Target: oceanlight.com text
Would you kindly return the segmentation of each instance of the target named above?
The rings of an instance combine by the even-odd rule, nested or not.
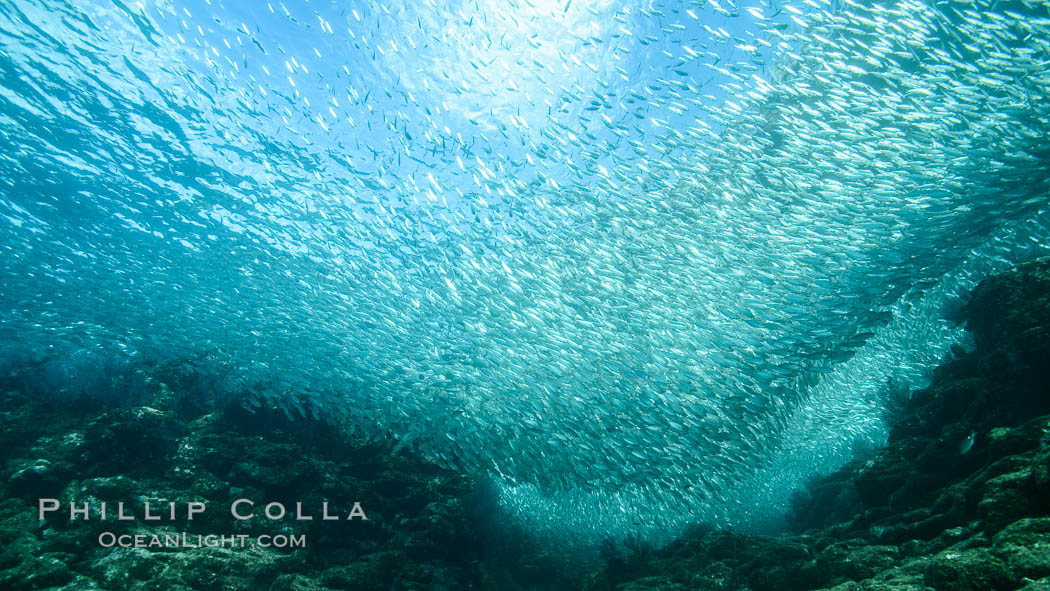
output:
[[[306,548],[306,534],[292,535],[279,534],[251,536],[246,534],[226,535],[206,535],[181,533],[175,534],[117,534],[113,532],[103,532],[98,537],[98,542],[101,547],[170,548],[195,548],[208,547],[245,548],[255,546],[277,548]]]

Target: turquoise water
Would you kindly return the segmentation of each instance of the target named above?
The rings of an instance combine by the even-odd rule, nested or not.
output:
[[[1050,222],[1050,6],[1045,2],[555,2],[450,2],[446,3],[202,2],[3,2],[0,6],[0,315],[3,363],[54,358],[40,380],[79,395],[106,395],[108,376],[135,359],[187,359],[212,389],[246,395],[246,404],[276,406],[293,415],[327,417],[364,433],[389,433],[440,463],[494,478],[505,507],[539,530],[589,539],[611,532],[639,531],[656,538],[693,522],[760,528],[776,521],[793,489],[883,441],[886,381],[918,385],[962,332],[946,314],[982,275],[1047,251]]]

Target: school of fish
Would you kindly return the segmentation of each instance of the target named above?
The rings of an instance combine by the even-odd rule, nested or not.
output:
[[[211,387],[247,392],[250,403],[340,421],[365,434],[389,434],[441,464],[494,478],[507,508],[538,529],[581,539],[640,531],[653,537],[693,523],[760,527],[784,510],[791,491],[885,437],[879,392],[891,378],[917,386],[963,332],[941,313],[988,273],[1050,250],[1050,4],[1044,0],[643,0],[441,0],[340,3],[297,0],[246,2],[0,0],[0,346],[6,363],[45,351],[90,361],[101,357],[219,359],[228,370]]]

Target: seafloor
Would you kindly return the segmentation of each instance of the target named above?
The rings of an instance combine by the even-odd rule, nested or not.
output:
[[[364,441],[329,425],[213,402],[175,362],[146,368],[152,398],[129,406],[126,397],[114,396],[108,402],[43,396],[28,385],[42,356],[0,378],[0,589],[73,589],[448,590],[469,589],[798,591],[815,589],[947,591],[1050,590],[1050,259],[1041,259],[983,281],[960,313],[975,341],[972,353],[958,349],[937,369],[929,389],[898,395],[888,447],[851,463],[795,497],[789,532],[778,536],[747,535],[696,526],[690,534],[660,549],[635,540],[609,540],[601,549],[601,563],[588,566],[534,541],[502,517],[492,494],[484,484],[433,465],[379,437]],[[102,533],[154,535],[307,535],[307,548],[102,548],[98,538]],[[106,501],[110,519],[68,520],[69,503],[89,502],[96,510]],[[292,513],[298,501],[311,520],[262,518],[262,506],[279,501]],[[256,502],[254,519],[232,520],[229,503],[242,497]],[[63,508],[38,521],[39,498],[56,498]],[[122,501],[136,520],[116,520],[113,508]],[[206,503],[207,511],[186,520],[189,502]],[[144,520],[143,503],[150,502],[162,520]],[[347,520],[359,501],[369,520]],[[339,521],[321,520],[324,502]],[[176,520],[164,519],[175,501]]]

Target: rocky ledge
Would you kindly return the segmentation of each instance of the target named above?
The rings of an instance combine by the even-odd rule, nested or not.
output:
[[[478,565],[476,539],[465,509],[473,489],[470,480],[407,453],[394,453],[389,445],[350,440],[321,422],[290,422],[282,417],[231,410],[188,417],[168,409],[145,406],[94,411],[7,400],[0,431],[0,460],[5,476],[0,483],[0,588],[13,590],[50,588],[127,590],[268,589],[275,591],[339,589],[463,589],[475,586],[484,576]],[[245,544],[208,545],[209,536],[235,536]],[[88,519],[70,520],[70,504],[77,510],[89,505]],[[48,510],[41,521],[37,511],[42,497]],[[231,515],[231,504],[245,498],[236,508],[242,520]],[[119,502],[132,520],[119,520]],[[190,506],[199,511],[189,520]],[[146,503],[153,518],[146,520]]]
[[[935,373],[930,386],[901,401],[887,447],[872,458],[850,464],[814,484],[797,499],[793,523],[796,536],[761,536],[702,530],[655,551],[639,546],[632,551],[607,550],[609,567],[590,578],[586,586],[589,591],[692,590],[807,591],[821,589],[840,591],[1050,591],[1050,259],[1039,259],[986,279],[976,289],[962,311],[976,346],[970,354],[958,349]]]

